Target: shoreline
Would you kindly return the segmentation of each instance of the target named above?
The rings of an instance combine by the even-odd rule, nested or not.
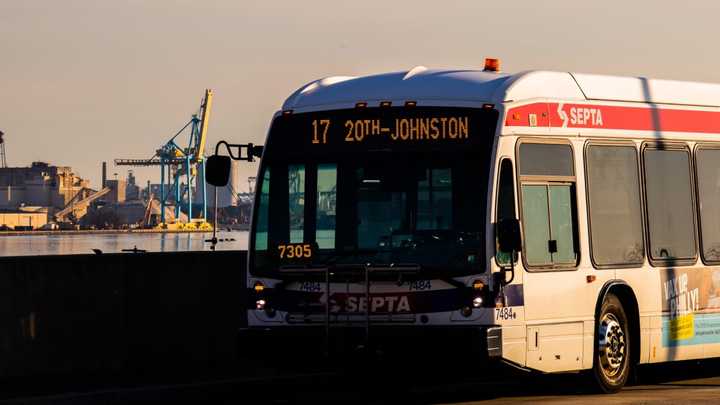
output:
[[[109,234],[134,234],[157,233],[212,233],[212,230],[178,230],[156,229],[129,229],[125,230],[44,230],[22,231],[0,231],[0,237],[7,236],[21,236],[44,235],[90,235],[94,234],[98,235]],[[217,231],[226,231],[226,229],[220,229]],[[242,230],[237,231],[242,232]]]

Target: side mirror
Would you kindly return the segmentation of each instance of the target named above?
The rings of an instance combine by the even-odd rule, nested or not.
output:
[[[500,251],[506,253],[517,252],[522,249],[520,226],[519,221],[514,218],[506,218],[498,221],[496,225],[496,229],[498,241],[498,247]]]
[[[211,155],[207,160],[205,164],[205,178],[206,182],[216,187],[223,187],[228,184],[231,168],[231,159],[229,156],[215,155]]]

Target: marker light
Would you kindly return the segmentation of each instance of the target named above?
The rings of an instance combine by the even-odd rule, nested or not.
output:
[[[417,102],[415,101],[406,101],[405,103],[405,107],[415,107],[417,104]]]
[[[281,114],[285,115],[289,115],[293,113],[293,110],[285,110],[281,112],[283,113]]]
[[[380,102],[380,107],[391,107],[392,103],[391,101],[384,101]]]
[[[500,72],[500,59],[494,58],[485,58],[484,71],[491,72]]]
[[[492,109],[494,108],[494,104],[488,103],[484,104],[483,104],[482,108],[485,109]]]
[[[483,302],[483,298],[478,296],[473,299],[472,304],[474,308],[478,308],[482,306]]]
[[[260,299],[256,301],[256,309],[259,310],[264,310],[266,305],[266,301],[264,299]]]
[[[258,281],[258,282],[255,283],[253,288],[256,293],[261,293],[264,291],[265,287],[263,283]]]
[[[474,280],[472,284],[472,288],[475,290],[482,290],[485,286],[485,284],[480,280]]]
[[[358,108],[363,108],[367,107],[367,103],[365,102],[360,102],[356,103],[355,107]]]

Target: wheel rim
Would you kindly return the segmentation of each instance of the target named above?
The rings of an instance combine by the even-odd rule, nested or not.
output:
[[[626,336],[621,324],[615,315],[611,313],[606,313],[601,320],[599,327],[599,339],[598,343],[599,357],[603,372],[609,379],[615,379],[621,375],[626,356]]]

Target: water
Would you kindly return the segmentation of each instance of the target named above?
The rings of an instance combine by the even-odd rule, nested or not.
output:
[[[117,253],[124,249],[130,249],[134,247],[153,252],[200,251],[209,251],[211,243],[204,241],[212,237],[212,233],[128,233],[106,234],[79,234],[58,233],[47,235],[0,236],[0,256],[58,255],[75,254],[92,254],[94,249],[99,249],[104,253]],[[230,241],[224,241],[217,244],[216,250],[247,250],[248,236],[248,231],[219,231],[217,235],[218,239],[234,239]]]

